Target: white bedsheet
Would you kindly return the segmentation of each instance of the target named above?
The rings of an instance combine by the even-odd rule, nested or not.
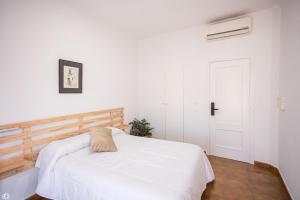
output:
[[[36,193],[47,198],[58,200],[149,200],[200,200],[202,192],[206,189],[206,184],[214,179],[214,175],[210,164],[202,149],[195,145],[148,138],[137,137],[124,134],[117,134],[113,136],[116,144],[118,148],[118,152],[93,153],[89,151],[89,135],[85,134],[64,140],[54,142],[43,148],[39,155],[36,166],[40,168],[38,185]]]

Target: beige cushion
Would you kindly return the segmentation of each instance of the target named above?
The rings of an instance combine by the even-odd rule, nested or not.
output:
[[[91,140],[90,143],[90,149],[95,152],[113,152],[117,151],[117,148],[113,140],[112,135],[112,130],[110,129],[105,128],[101,127],[96,127],[98,128],[91,128],[90,131]]]

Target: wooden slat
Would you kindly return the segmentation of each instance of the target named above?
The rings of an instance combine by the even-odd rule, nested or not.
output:
[[[78,119],[79,126],[78,127],[79,130],[83,128],[83,127],[82,123],[84,118],[82,117]]]
[[[122,130],[124,130],[128,128],[129,126],[125,124],[122,124],[117,127],[118,128]]]
[[[20,162],[24,160],[23,155],[15,157],[12,158],[9,158],[5,160],[1,160],[0,163],[0,168],[10,165],[12,165],[14,163]]]
[[[113,118],[112,121],[115,122],[113,121],[118,121],[122,122],[123,120],[123,118]]]
[[[37,150],[33,151],[29,153],[24,155],[24,159],[29,160],[35,160],[36,159],[38,155],[40,150]]]
[[[110,114],[114,117],[123,117],[123,113],[119,112],[114,112]]]
[[[31,128],[29,127],[27,127],[23,129],[23,134],[25,138],[23,141],[24,147],[23,149],[24,155],[31,152],[32,150],[31,145],[30,147],[31,142],[31,138],[30,136],[31,132]]]
[[[4,136],[0,137],[0,144],[12,142],[25,139],[24,135],[22,134],[15,134],[17,135],[12,135]]]
[[[22,167],[26,164],[27,164],[28,161],[22,160],[19,161],[14,163],[13,163],[9,165],[4,166],[0,168],[0,174],[7,171],[21,167]]]
[[[24,147],[24,144],[20,144],[18,145],[13,146],[2,148],[0,150],[0,155],[2,156],[4,155],[13,153],[23,151]]]
[[[13,164],[0,169],[0,180],[16,174],[17,173],[21,172],[29,168],[32,168],[34,166],[34,162],[26,160],[23,160],[23,161],[16,163]]]
[[[10,170],[15,169],[21,167],[25,166],[24,165],[24,163],[22,162],[17,162],[15,163],[14,163],[10,165],[3,167],[0,168],[0,174]]]

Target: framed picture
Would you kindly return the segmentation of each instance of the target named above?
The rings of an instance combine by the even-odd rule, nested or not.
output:
[[[82,93],[82,63],[81,63],[70,61],[59,59],[59,93]]]

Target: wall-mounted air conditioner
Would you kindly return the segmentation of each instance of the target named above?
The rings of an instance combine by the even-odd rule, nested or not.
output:
[[[206,39],[208,40],[212,40],[230,37],[238,35],[246,34],[251,32],[252,24],[252,18],[250,17],[245,17],[243,18],[235,19],[228,21],[208,25],[206,35]]]

